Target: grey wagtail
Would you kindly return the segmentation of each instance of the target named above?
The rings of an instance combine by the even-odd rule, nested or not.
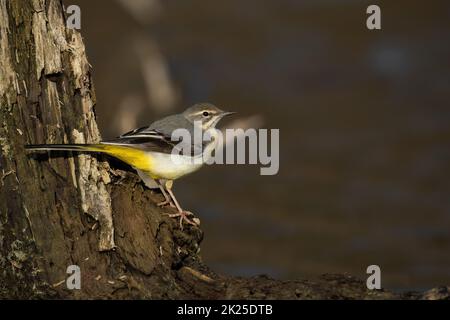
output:
[[[217,132],[216,125],[223,117],[235,112],[226,112],[209,103],[198,103],[187,109],[182,113],[168,116],[154,122],[149,126],[139,128],[128,132],[112,140],[103,141],[97,144],[50,144],[30,145],[24,146],[29,151],[48,151],[55,150],[104,153],[119,159],[135,169],[148,188],[160,188],[165,200],[157,206],[171,205],[177,208],[178,213],[168,215],[171,217],[180,217],[180,227],[182,228],[183,221],[196,226],[198,219],[191,220],[187,217],[193,213],[182,209],[172,191],[173,181],[197,170],[202,166],[204,161],[199,162],[191,161],[193,157],[202,156],[209,153],[217,146],[217,140],[213,138]],[[203,132],[207,131],[211,133],[212,139],[206,143],[202,142],[200,146],[191,141],[193,153],[189,155],[175,155],[179,157],[189,157],[186,159],[180,158],[185,161],[174,161],[172,152],[176,145],[172,139],[172,132],[180,128],[188,130],[193,138],[194,129],[199,129]]]

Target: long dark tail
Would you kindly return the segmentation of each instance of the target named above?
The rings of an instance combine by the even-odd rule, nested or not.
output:
[[[105,151],[105,146],[101,144],[39,144],[37,145],[27,145],[26,144],[25,149],[29,151],[49,151],[53,150],[70,151],[80,151],[97,152],[101,152]]]
[[[149,159],[144,151],[126,146],[109,144],[105,143],[98,144],[50,144],[30,145],[26,145],[25,149],[32,152],[37,151],[49,151],[53,150],[68,151],[91,152],[101,152],[117,158],[130,165],[136,168],[148,171]]]

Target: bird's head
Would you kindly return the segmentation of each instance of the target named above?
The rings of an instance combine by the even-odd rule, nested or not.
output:
[[[224,111],[212,104],[208,103],[199,103],[190,107],[183,112],[184,117],[192,123],[201,122],[202,126],[202,130],[207,130],[215,127],[220,120],[225,116],[235,113],[236,112],[228,112]]]

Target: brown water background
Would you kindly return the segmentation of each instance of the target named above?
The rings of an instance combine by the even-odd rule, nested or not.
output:
[[[149,1],[152,5],[146,10],[131,11],[118,1],[96,1],[78,0],[82,13],[82,30],[93,71],[97,95],[97,118],[104,138],[113,137],[134,125],[142,126],[165,114],[177,112],[195,102],[210,101],[226,109],[237,111],[242,118],[258,114],[264,121],[263,128],[280,128],[280,172],[274,176],[259,176],[259,166],[228,165],[208,167],[176,183],[175,190],[181,203],[200,217],[205,236],[201,251],[205,261],[217,271],[235,275],[254,275],[264,273],[283,279],[314,277],[323,273],[348,273],[365,278],[367,265],[378,264],[382,271],[382,286],[392,289],[420,289],[450,283],[450,1],[336,1],[328,0],[236,1]],[[382,11],[382,31],[368,31],[365,25],[367,5],[380,4]],[[158,74],[157,66],[164,71],[155,86],[149,78]],[[156,56],[156,65],[141,55]],[[158,88],[165,80],[170,86]]]

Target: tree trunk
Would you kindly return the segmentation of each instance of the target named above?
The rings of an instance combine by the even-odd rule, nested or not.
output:
[[[49,156],[32,156],[25,154],[24,145],[30,143],[70,143],[97,142],[100,138],[93,111],[95,99],[89,66],[80,33],[65,27],[64,11],[59,1],[16,1],[0,0],[0,39],[1,43],[0,62],[1,145],[0,238],[0,296],[17,297],[33,297],[46,296],[83,298],[117,296],[137,290],[142,297],[159,296],[152,285],[158,278],[153,276],[158,268],[159,275],[168,274],[172,266],[191,250],[195,250],[201,235],[200,230],[193,230],[194,237],[179,245],[175,242],[170,227],[171,221],[163,216],[153,203],[161,197],[144,189],[136,179],[123,178],[124,173],[114,173],[109,168],[108,163],[86,154],[71,156],[63,153]],[[69,276],[66,272],[68,265],[78,265],[81,271],[82,290],[67,290],[64,280]],[[113,227],[113,211],[116,226],[115,235]]]
[[[421,298],[420,294],[396,295],[383,291],[369,292],[362,282],[343,276],[327,276],[315,282],[303,281],[276,281],[263,276],[247,279],[231,278],[216,274],[203,265],[198,254],[202,233],[200,229],[191,226],[179,231],[177,221],[164,215],[169,209],[160,209],[155,204],[163,199],[161,195],[146,189],[134,173],[110,168],[104,158],[83,154],[28,155],[24,149],[24,144],[98,142],[100,138],[94,115],[95,96],[90,70],[81,36],[77,31],[66,28],[63,6],[58,0],[0,0],[0,172],[0,298],[304,298]],[[67,289],[66,280],[70,275],[66,269],[72,264],[80,267],[81,289]]]

